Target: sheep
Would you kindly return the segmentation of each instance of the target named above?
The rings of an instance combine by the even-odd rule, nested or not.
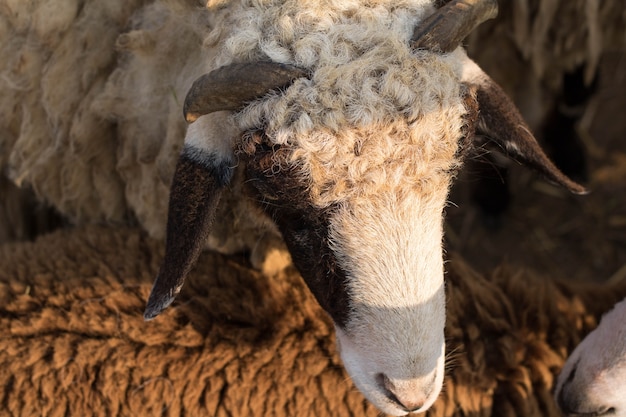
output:
[[[626,399],[622,385],[626,377],[626,298],[616,304],[614,308],[603,316],[598,327],[585,337],[567,359],[558,378],[555,393],[555,398],[564,415],[568,416],[581,415],[592,415],[599,416],[608,415],[619,417],[626,415]]]
[[[59,230],[32,241],[0,246],[0,365],[0,401],[7,415],[54,415],[277,416],[377,416],[381,415],[352,385],[337,354],[333,325],[293,266],[270,277],[251,267],[245,257],[203,252],[178,301],[156,321],[144,323],[140,314],[163,255],[165,245],[137,228],[89,227]],[[503,266],[486,276],[476,273],[460,258],[452,254],[447,266],[448,320],[446,330],[448,364],[443,392],[426,415],[430,417],[493,416],[559,416],[552,394],[556,377],[567,356],[616,300],[626,295],[626,285],[573,284],[542,276],[527,270]]]
[[[155,187],[155,177],[169,177],[168,158],[179,153],[169,197],[165,257],[148,300],[144,317],[151,320],[172,302],[205,245],[229,253],[255,249],[260,238],[280,248],[283,243],[320,304],[334,320],[343,362],[358,388],[382,411],[396,415],[428,410],[438,396],[443,382],[445,344],[443,334],[445,317],[442,241],[442,215],[450,185],[475,136],[486,135],[514,158],[526,163],[573,193],[584,193],[584,188],[568,179],[548,160],[506,94],[463,52],[458,43],[478,24],[496,13],[494,0],[454,0],[438,8],[427,0],[350,2],[330,0],[326,2],[266,1],[210,1],[203,11],[188,2],[157,1],[136,11],[129,21],[130,30],[116,38],[117,47],[128,51],[104,83],[97,67],[82,77],[88,106],[62,100],[49,118],[57,139],[51,159],[56,165],[68,146],[62,139],[76,133],[68,148],[85,153],[84,162],[102,158],[111,182],[94,173],[92,180],[99,185],[79,207],[94,205],[103,218],[124,222],[125,199],[142,225],[152,223],[151,214],[164,212],[164,180]],[[42,79],[44,103],[59,96],[55,81],[67,53],[85,66],[94,65],[68,35],[61,40]],[[24,176],[48,173],[22,161],[41,158],[23,150],[32,144],[25,133],[14,143],[8,170],[18,183]],[[98,131],[110,132],[107,120],[117,122],[117,148],[100,139],[96,148],[90,147],[84,129],[100,124]],[[87,23],[99,6],[69,9],[66,16],[81,15],[77,29],[93,34]],[[80,157],[62,170],[60,180],[82,181]],[[113,34],[137,4],[130,4],[121,9],[102,10],[114,17]],[[21,124],[29,128],[30,109],[52,112],[47,106],[21,106]],[[190,127],[169,121],[182,107]],[[74,108],[80,125],[53,115],[71,114]],[[94,61],[103,68],[110,64],[110,54]],[[178,99],[196,77],[193,83],[183,104]],[[111,198],[93,198],[104,189]],[[240,237],[253,229],[252,239]],[[39,95],[29,94],[30,105]],[[59,22],[67,28],[70,17]]]
[[[377,3],[376,7],[338,3],[267,2],[263,4],[234,3],[219,20],[220,49],[210,50],[205,58],[209,71],[192,83],[182,110],[190,124],[173,178],[170,194],[165,257],[148,300],[144,317],[151,321],[173,301],[210,234],[221,196],[232,181],[244,181],[276,224],[296,266],[318,300],[333,320],[343,363],[358,388],[382,411],[394,415],[426,411],[435,401],[442,387],[445,359],[442,218],[450,184],[476,131],[495,141],[509,154],[526,162],[574,193],[584,193],[584,188],[568,179],[548,160],[506,94],[457,46],[473,27],[496,12],[495,1],[450,2],[435,11],[431,2]],[[237,163],[244,165],[244,180],[235,177]]]

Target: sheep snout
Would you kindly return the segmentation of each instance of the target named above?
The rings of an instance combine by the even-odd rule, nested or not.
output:
[[[430,387],[426,386],[424,390],[415,390],[411,383],[407,383],[407,381],[395,381],[383,373],[379,373],[375,378],[380,388],[391,402],[408,412],[416,412],[423,407],[434,388],[434,380],[435,374],[432,375]]]
[[[582,416],[599,417],[606,416],[621,417],[626,416],[626,398],[624,394],[623,383],[626,379],[626,315],[626,300],[622,300],[603,317],[598,327],[586,336],[584,340],[574,350],[566,362],[559,376],[555,393],[556,401],[564,416]]]
[[[617,415],[615,407],[595,403],[593,399],[587,397],[583,391],[572,382],[576,369],[574,369],[571,375],[558,392],[557,397],[558,405],[564,416],[571,417],[584,416],[595,417],[610,416]]]
[[[342,360],[357,387],[378,409],[387,414],[397,416],[401,416],[417,412],[423,412],[430,408],[437,398],[442,388],[444,371],[444,353],[445,347],[442,342],[439,349],[419,357],[405,356],[397,351],[393,352],[389,345],[381,349],[376,349],[371,346],[363,348],[363,343],[339,328],[335,327]]]

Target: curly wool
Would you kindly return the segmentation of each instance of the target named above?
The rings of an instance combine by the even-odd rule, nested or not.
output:
[[[364,4],[345,2],[267,2],[243,3],[234,20],[225,23],[236,28],[225,40],[225,49],[217,58],[218,62],[270,59],[274,61],[293,64],[309,70],[312,78],[298,80],[284,92],[267,96],[246,107],[236,118],[242,130],[263,128],[271,143],[288,148],[292,152],[291,161],[298,166],[316,204],[323,206],[349,199],[354,195],[374,195],[389,189],[411,188],[433,179],[432,189],[447,189],[448,184],[435,177],[457,168],[460,162],[455,157],[465,112],[459,80],[462,51],[442,56],[424,51],[412,52],[407,43],[413,26],[425,12],[432,11],[427,1],[401,2],[380,1]]]
[[[162,258],[163,244],[134,229],[90,228],[60,231],[39,238],[36,242],[0,246],[0,366],[0,395],[4,409],[15,415],[71,415],[268,416],[376,416],[380,415],[349,382],[336,353],[332,325],[293,268],[270,277],[246,266],[242,259],[204,252],[177,302],[155,321],[144,323],[142,313],[152,280]],[[521,269],[501,267],[487,277],[477,274],[460,259],[452,257],[447,273],[448,323],[446,329],[449,364],[443,393],[426,415],[430,417],[493,416],[559,417],[551,392],[564,359],[616,301],[626,295],[626,284],[605,286],[557,282]]]
[[[93,228],[60,231],[40,238],[37,242],[1,246],[0,252],[0,333],[0,363],[5,371],[0,374],[0,395],[4,410],[15,415],[49,415],[122,416],[129,415],[258,416],[329,415],[335,411],[347,416],[377,413],[350,384],[335,353],[332,324],[294,270],[271,277],[265,276],[242,263],[242,258],[231,258],[213,253],[204,253],[194,273],[187,280],[180,304],[154,322],[143,322],[142,310],[163,255],[163,244],[136,230]]]
[[[458,167],[460,163],[456,156],[465,110],[461,102],[458,85],[451,87],[453,93],[443,103],[433,100],[425,106],[409,105],[400,107],[383,94],[371,94],[372,100],[366,104],[356,98],[367,96],[358,92],[358,86],[349,93],[322,89],[312,85],[315,81],[300,81],[283,95],[273,97],[246,108],[240,119],[242,128],[251,127],[264,120],[269,121],[265,133],[273,143],[287,147],[291,152],[291,161],[298,166],[310,187],[312,200],[321,207],[349,199],[354,195],[374,195],[389,189],[414,188]],[[356,82],[345,69],[340,69],[346,76],[346,86],[355,86]],[[336,102],[336,112],[325,102],[326,95]],[[448,184],[430,184],[435,189],[447,189]],[[364,85],[375,83],[372,77],[363,81]],[[393,108],[389,113],[372,111]],[[317,98],[304,103],[302,97]],[[404,110],[413,114],[402,114]]]

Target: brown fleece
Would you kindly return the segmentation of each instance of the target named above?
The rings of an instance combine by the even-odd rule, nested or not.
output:
[[[293,269],[269,278],[247,267],[242,259],[204,252],[177,301],[157,319],[144,323],[142,313],[152,280],[163,255],[163,245],[138,231],[91,228],[55,232],[33,242],[0,246],[0,409],[11,416],[379,416],[349,381],[335,352],[332,324]],[[442,395],[428,416],[558,416],[550,394],[556,374],[574,345],[595,325],[600,314],[626,293],[626,288],[578,287],[562,284],[521,271],[500,268],[488,279],[477,274],[460,260],[451,261],[447,273],[449,370]]]

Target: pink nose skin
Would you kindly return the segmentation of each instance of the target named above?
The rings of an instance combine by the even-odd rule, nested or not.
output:
[[[381,373],[376,376],[377,382],[384,393],[391,402],[398,406],[406,412],[414,412],[422,408],[426,402],[429,393],[420,392],[410,389],[402,389],[402,387],[396,385],[387,375]]]

